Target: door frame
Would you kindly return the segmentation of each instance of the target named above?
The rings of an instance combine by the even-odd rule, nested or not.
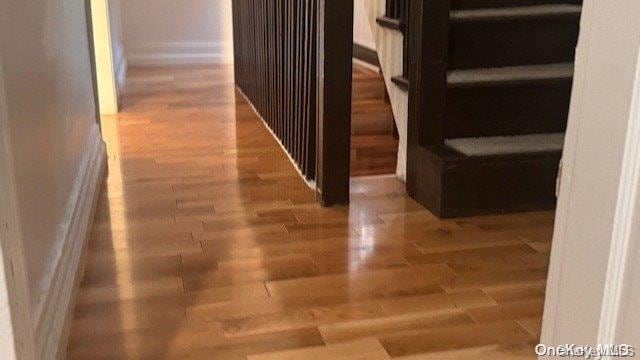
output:
[[[633,0],[606,2],[595,0],[584,0],[580,35],[577,48],[573,89],[563,157],[563,168],[560,178],[559,194],[542,326],[541,343],[547,345],[576,344],[620,344],[633,338],[640,346],[640,333],[630,334],[627,321],[637,321],[640,266],[638,256],[640,233],[640,37],[640,4]]]
[[[96,118],[96,122],[100,123],[100,105],[98,83],[97,77],[96,58],[94,39],[93,30],[93,25],[91,4],[93,0],[85,0],[85,11],[87,31],[88,44],[90,63],[91,67],[92,81],[92,85],[94,98],[94,102]]]
[[[90,2],[90,11],[87,11],[88,17],[87,21],[91,23],[91,28],[87,30],[91,37],[89,41],[94,53],[91,55],[95,70],[96,78],[95,84],[97,88],[99,109],[100,115],[116,115],[119,109],[118,100],[118,89],[117,84],[114,52],[112,38],[112,26],[110,19],[109,0],[84,0]]]
[[[322,206],[342,205],[349,203],[351,114],[353,38],[353,23],[354,1],[334,0],[318,0],[318,60],[317,102],[318,106],[316,136],[316,197]]]

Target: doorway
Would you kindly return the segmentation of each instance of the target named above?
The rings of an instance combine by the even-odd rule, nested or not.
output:
[[[118,113],[119,107],[119,101],[124,85],[127,64],[123,54],[120,26],[120,9],[118,0],[85,0],[85,5],[87,17],[87,28],[93,79],[95,100],[98,116],[103,115],[114,115]]]
[[[374,49],[366,48],[354,42],[354,55],[352,93],[351,140],[351,156],[350,173],[352,177],[388,175],[396,174],[398,146],[398,134],[391,103],[379,64],[376,66],[374,61],[366,62],[362,59],[377,59],[377,54]]]
[[[350,172],[352,177],[388,175],[393,176],[397,171],[399,136],[391,100],[384,77],[377,49],[376,39],[372,30],[366,4],[362,1],[354,0],[353,69],[351,133],[351,167]]]

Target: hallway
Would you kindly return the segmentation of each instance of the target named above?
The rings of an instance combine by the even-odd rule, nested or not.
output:
[[[350,207],[323,209],[316,204],[314,196],[250,106],[234,91],[232,67],[219,66],[130,68],[121,115],[103,120],[103,135],[108,146],[109,176],[102,188],[89,245],[85,274],[78,294],[68,349],[69,359],[208,359],[351,358],[381,359],[432,353],[435,359],[456,358],[495,359],[516,357],[535,358],[532,349],[539,335],[554,213],[543,212],[439,221],[406,195],[403,183],[391,178],[362,178],[352,180]]]

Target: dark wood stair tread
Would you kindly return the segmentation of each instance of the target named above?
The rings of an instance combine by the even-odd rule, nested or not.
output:
[[[404,26],[403,22],[399,19],[384,16],[376,19],[376,21],[380,26],[388,28],[395,30],[402,31],[404,30]]]
[[[582,6],[571,4],[547,4],[543,5],[524,6],[510,7],[488,8],[460,10],[450,11],[450,21],[455,22],[480,21],[488,21],[503,20],[518,19],[534,17],[580,17]]]
[[[560,79],[571,79],[573,76],[574,63],[561,63],[559,64],[529,65],[521,66],[513,66],[489,68],[455,70],[448,72],[447,81],[449,86],[459,86],[489,84],[509,82],[517,82]]]
[[[564,133],[551,133],[547,134],[539,134],[508,136],[483,137],[471,138],[462,138],[445,140],[445,145],[454,150],[466,156],[487,156],[517,154],[526,154],[546,152],[557,152],[562,150],[564,143]]]
[[[402,90],[404,91],[408,91],[409,89],[409,80],[404,76],[395,76],[391,78],[391,81]]]

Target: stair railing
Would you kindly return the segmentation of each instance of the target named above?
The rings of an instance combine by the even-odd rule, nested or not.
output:
[[[403,70],[401,76],[394,76],[392,79],[394,83],[406,90],[408,89],[408,76],[411,54],[410,46],[411,42],[411,32],[408,31],[410,18],[410,0],[387,0],[385,6],[385,14],[384,18],[377,21],[382,25],[394,28],[402,32],[404,36],[403,41]]]
[[[317,34],[318,0],[232,0],[234,29],[235,82],[250,101],[293,159],[304,176],[308,179],[315,179],[316,161],[316,110],[317,52],[318,54]]]

